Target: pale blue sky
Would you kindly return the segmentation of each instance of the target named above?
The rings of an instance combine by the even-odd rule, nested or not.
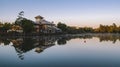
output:
[[[12,21],[14,22],[17,16],[20,11],[24,11],[25,13],[25,17],[30,19],[34,21],[35,20],[34,17],[38,15],[40,15],[44,17],[48,20],[51,21],[55,21],[55,23],[59,22],[60,21],[69,25],[74,26],[87,26],[96,27],[100,24],[110,24],[115,23],[119,25],[120,25],[120,0],[0,0],[0,21]]]

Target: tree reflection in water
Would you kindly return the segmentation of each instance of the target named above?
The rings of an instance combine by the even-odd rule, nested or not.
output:
[[[58,45],[65,45],[67,42],[68,41],[72,39],[78,38],[83,39],[92,39],[92,37],[96,37],[99,38],[100,42],[107,41],[113,41],[111,42],[116,43],[117,39],[118,40],[120,41],[120,35],[61,35],[59,36],[45,36],[31,37],[14,37],[6,38],[4,37],[0,38],[0,44],[4,43],[2,44],[6,45],[10,45],[8,44],[12,43],[12,45],[15,49],[19,58],[22,60],[24,60],[24,56],[23,53],[25,53],[33,49],[35,49],[35,52],[40,53],[44,51],[46,49],[50,47],[55,45],[56,41]]]
[[[99,38],[100,42],[105,41],[113,41],[111,42],[116,43],[117,39],[118,40],[120,41],[120,35],[98,35],[97,37]]]

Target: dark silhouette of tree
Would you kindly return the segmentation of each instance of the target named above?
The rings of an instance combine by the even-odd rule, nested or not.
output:
[[[7,33],[7,30],[11,29],[12,24],[11,26],[11,24],[6,22],[6,23],[3,24],[2,29],[3,31]]]
[[[18,13],[18,16],[19,18],[24,16],[24,11],[22,11]]]
[[[58,45],[65,45],[67,43],[65,38],[62,38],[57,40]]]
[[[33,30],[34,32],[34,26],[33,21],[27,19],[23,17],[24,15],[24,11],[21,11],[18,15],[18,17],[15,22],[15,25],[18,25],[22,27],[23,28],[23,32],[26,33],[32,33]]]
[[[22,25],[20,26],[22,27],[24,32],[27,33],[32,33],[33,30],[34,32],[34,25],[31,20],[29,20],[25,19],[21,21]]]
[[[68,31],[67,30],[67,25],[63,23],[59,22],[57,25],[58,29],[59,28],[64,32]]]

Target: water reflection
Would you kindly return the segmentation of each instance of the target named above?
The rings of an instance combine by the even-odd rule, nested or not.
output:
[[[118,40],[120,41],[120,35],[97,35],[98,39],[99,37],[100,42],[107,41],[113,41],[111,42],[116,43],[117,39]]]
[[[107,41],[113,41],[111,42],[116,43],[117,39],[118,40],[120,41],[120,35],[61,35],[59,36],[45,36],[31,37],[12,37],[8,38],[4,37],[0,38],[0,44],[9,45],[11,42],[12,44],[12,45],[15,49],[15,50],[17,53],[18,57],[22,60],[24,60],[24,56],[23,53],[25,53],[33,49],[35,49],[35,52],[40,53],[44,51],[46,49],[55,45],[56,45],[56,43],[59,45],[64,45],[68,42],[66,41],[70,41],[72,39],[77,39],[75,38],[84,39],[92,39],[94,37],[100,38],[99,39],[100,42]],[[84,43],[86,43],[86,40],[84,40]]]

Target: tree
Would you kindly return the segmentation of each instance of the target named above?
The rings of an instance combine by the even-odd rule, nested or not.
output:
[[[100,27],[94,30],[95,32],[100,33],[119,33],[119,27],[117,27],[117,26],[114,22],[113,24],[109,26],[110,25],[101,25],[100,23]]]
[[[79,30],[75,28],[77,27],[72,27],[68,26],[67,29],[67,31],[65,32],[73,34],[78,33],[80,33],[77,31]]]
[[[24,14],[24,11],[22,11],[18,13],[18,17],[15,22],[16,25],[20,25],[21,26],[22,25],[21,21],[24,20],[26,20],[26,18],[23,18]]]
[[[12,25],[9,23],[4,23],[2,28],[3,30],[3,31],[7,32],[7,30],[11,29]]]
[[[21,25],[22,23],[21,27],[23,28],[23,32],[28,33],[32,33],[32,32],[34,29],[34,25],[31,20],[30,20],[25,19],[21,21]]]
[[[22,11],[18,13],[18,16],[19,18],[24,16],[24,11]]]
[[[67,25],[63,23],[59,22],[57,25],[58,29],[59,28],[64,32],[68,31],[67,30]]]
[[[23,17],[24,15],[24,11],[21,11],[18,15],[18,17],[15,22],[15,25],[18,25],[22,27],[24,33],[32,33],[33,29],[34,31],[34,26],[33,21],[27,19]]]
[[[117,33],[117,26],[114,22],[113,25],[113,33]]]
[[[120,33],[120,25],[118,28],[118,33]]]

